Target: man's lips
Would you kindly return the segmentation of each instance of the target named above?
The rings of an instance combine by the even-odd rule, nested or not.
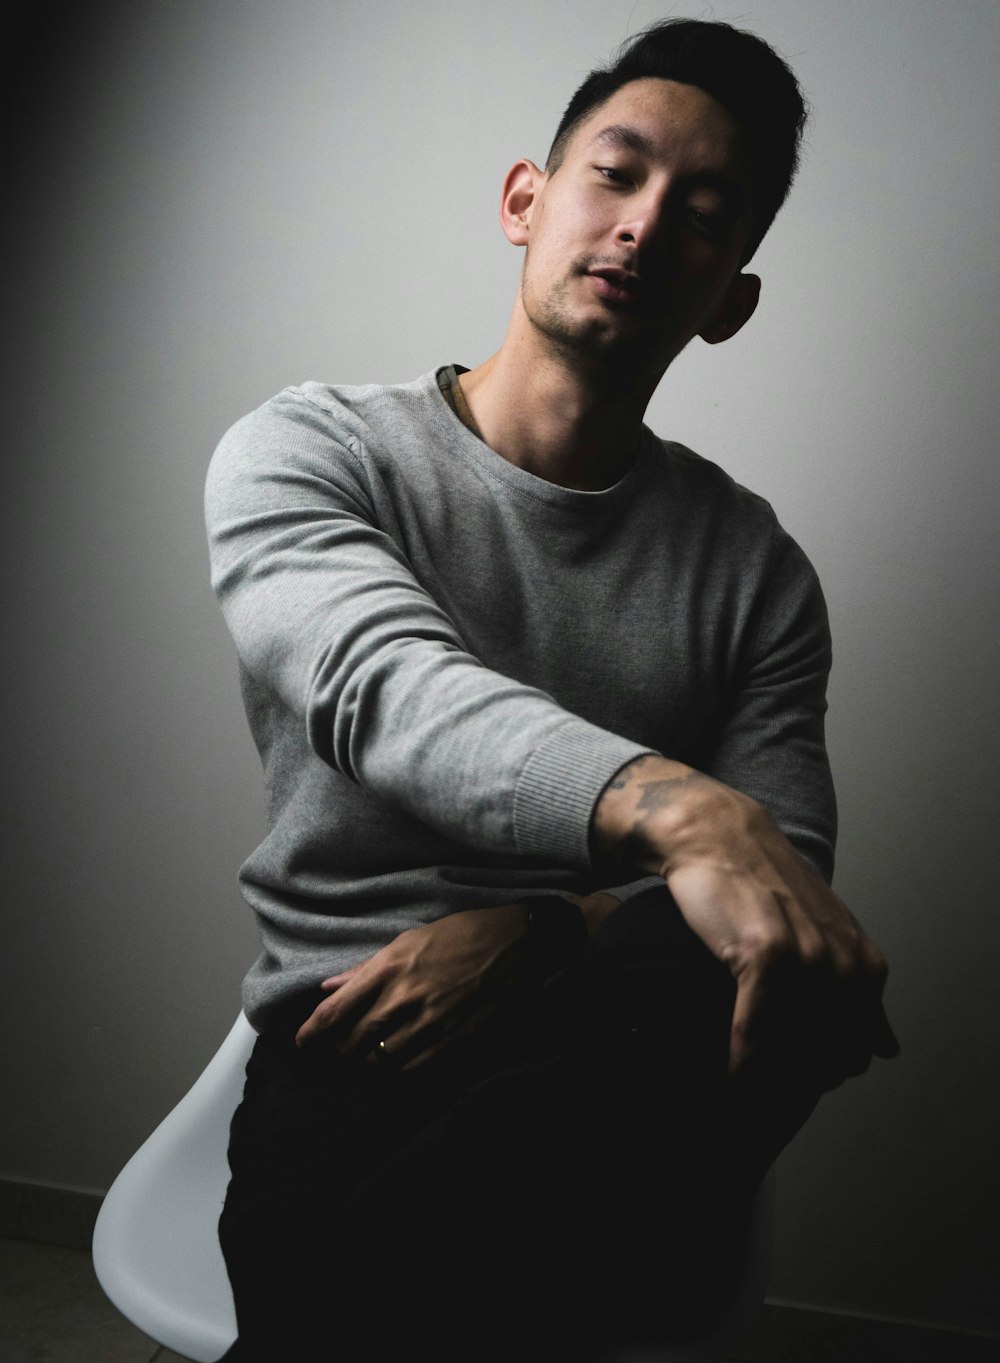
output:
[[[593,280],[597,293],[613,302],[631,302],[642,293],[643,284],[639,274],[617,267],[598,267],[587,272],[589,277]]]

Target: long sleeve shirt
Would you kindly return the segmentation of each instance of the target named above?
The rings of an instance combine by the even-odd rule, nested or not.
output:
[[[280,1001],[369,955],[404,929],[457,910],[491,906],[543,891],[589,893],[601,887],[588,842],[594,805],[613,774],[642,753],[656,752],[689,764],[763,802],[792,842],[828,877],[832,869],[836,807],[823,736],[830,643],[825,605],[815,572],[768,505],[707,460],[644,429],[638,455],[622,481],[599,493],[565,489],[510,464],[467,429],[445,401],[433,371],[409,385],[333,387],[313,382],[287,389],[230,428],[212,459],[205,493],[213,582],[238,652],[244,702],[265,775],[268,828],[240,871],[241,891],[259,918],[262,950],[244,984],[244,1008],[257,1026]]]

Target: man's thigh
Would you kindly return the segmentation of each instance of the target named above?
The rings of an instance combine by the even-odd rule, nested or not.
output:
[[[302,1356],[352,1336],[344,1357],[389,1358],[403,1344],[422,1340],[443,1356],[488,1357],[483,1341],[493,1339],[499,1357],[517,1347],[520,1357],[545,1356],[547,1332],[569,1346],[567,1331],[578,1330],[577,1355],[601,1357],[604,1337],[628,1318],[639,1336],[706,1308],[697,1295],[722,1290],[756,1172],[734,1171],[727,1060],[733,987],[727,973],[687,929],[665,890],[641,896],[613,914],[580,963],[550,979],[537,995],[496,1018],[471,1042],[414,1071],[394,1073],[347,1061],[323,1038],[298,1051],[293,1033],[317,1000],[304,997],[260,1037],[250,1064],[244,1101],[234,1118],[230,1155],[233,1176],[220,1228],[244,1345],[257,1340],[261,1357]]]

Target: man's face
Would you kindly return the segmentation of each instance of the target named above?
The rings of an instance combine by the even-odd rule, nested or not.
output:
[[[720,104],[697,87],[659,79],[644,79],[626,84],[576,128],[559,169],[543,177],[526,214],[526,250],[520,298],[528,320],[561,352],[584,362],[598,361],[658,376],[696,333],[719,340],[717,321],[740,288],[739,264],[751,230],[748,175],[742,157],[740,127]]]

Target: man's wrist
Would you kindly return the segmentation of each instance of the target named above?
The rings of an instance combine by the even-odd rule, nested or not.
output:
[[[527,913],[527,942],[533,971],[543,980],[581,957],[585,951],[589,938],[584,914],[578,905],[556,895],[539,895],[520,901]]]
[[[699,787],[709,778],[682,763],[654,754],[644,754],[621,769],[605,788],[595,806],[592,822],[591,841],[595,860],[625,864],[660,876],[668,869],[673,843],[679,839],[689,819],[692,805],[700,796]]]
[[[680,864],[709,855],[717,855],[733,829],[742,828],[763,811],[750,797],[681,762],[651,754],[641,756],[622,769],[603,791],[595,806],[591,829],[592,854],[596,862],[624,864],[666,879]]]

